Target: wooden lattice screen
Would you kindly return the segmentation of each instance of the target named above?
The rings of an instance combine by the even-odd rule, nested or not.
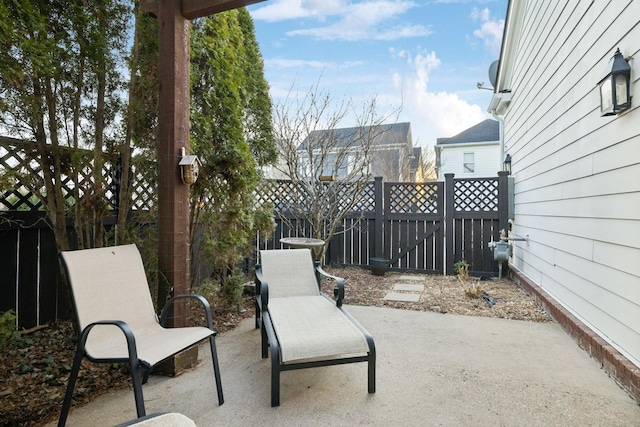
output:
[[[285,214],[294,210],[294,207],[305,208],[301,202],[308,199],[308,195],[301,193],[305,190],[303,186],[295,185],[291,180],[266,180],[257,192],[256,197],[259,204],[272,203],[276,211]],[[352,210],[355,212],[373,212],[375,209],[375,190],[373,182],[369,182],[364,188],[356,199],[356,204]],[[330,188],[336,193],[331,197],[336,199],[339,204],[339,210],[345,210],[350,200],[346,196],[352,193],[349,187],[351,183],[346,182]],[[327,189],[330,185],[321,183],[317,183]]]
[[[472,179],[456,179],[454,182],[454,208],[456,212],[498,212],[498,181],[494,178],[476,178]]]
[[[44,210],[42,203],[41,196],[45,194],[44,177],[38,151],[34,142],[4,137],[0,137],[0,174],[8,181],[3,183],[0,195],[0,211],[35,211]],[[80,199],[91,191],[93,184],[93,151],[60,147],[62,166],[62,191],[68,207],[72,207],[76,200],[75,189]],[[131,200],[131,210],[149,210],[156,204],[156,184],[155,169],[145,165],[149,161],[134,156],[130,173],[133,180]],[[109,153],[104,153],[102,174],[105,182],[105,197],[108,211],[116,209],[118,204],[120,165],[117,157]]]
[[[465,260],[470,264],[470,272],[479,275],[492,275],[496,268],[488,242],[499,239],[499,229],[506,227],[506,205],[503,197],[506,193],[506,178],[487,178],[455,179],[452,174],[445,182],[417,183],[370,183],[358,198],[355,209],[344,221],[343,232],[336,235],[329,244],[324,262],[353,265],[368,265],[371,257],[383,257],[389,259],[392,269],[452,274],[454,262]],[[268,240],[257,239],[256,249],[282,248],[280,238],[308,236],[308,226],[303,221],[295,220],[292,210],[301,196],[298,187],[286,180],[272,180],[263,185],[257,195],[259,202],[271,202],[279,213],[288,218],[288,224],[276,217],[277,227]],[[349,191],[337,189],[337,195],[341,200]]]
[[[67,319],[70,312],[65,292],[59,280],[59,266],[56,254],[57,249],[52,229],[41,200],[45,192],[43,165],[35,143],[0,136],[0,296],[0,313],[13,308],[17,316],[18,326],[27,328],[59,319]],[[74,213],[74,205],[93,191],[93,153],[88,150],[75,150],[68,148],[60,148],[61,166],[61,183],[69,220],[67,231],[71,237],[75,232],[71,219]],[[150,211],[156,204],[156,168],[149,165],[149,161],[136,155],[132,160],[129,175],[133,187],[130,208],[136,211]],[[103,157],[102,175],[105,183],[105,201],[107,212],[105,227],[110,227],[119,199],[120,166],[116,156],[106,153]]]

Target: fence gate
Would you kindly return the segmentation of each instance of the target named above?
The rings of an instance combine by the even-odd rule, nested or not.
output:
[[[497,268],[497,264],[493,259],[492,250],[488,247],[488,243],[499,239],[500,229],[507,229],[507,173],[499,172],[497,178],[454,179],[454,174],[445,174],[446,214],[446,274],[454,274],[454,263],[464,260],[469,264],[470,274],[492,276]]]
[[[403,270],[417,270],[432,273],[442,274],[444,269],[444,185],[441,181],[429,183],[384,183],[384,257],[389,259],[391,267]]]

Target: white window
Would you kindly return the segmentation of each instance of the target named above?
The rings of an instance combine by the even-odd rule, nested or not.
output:
[[[310,177],[311,173],[311,165],[308,157],[303,155],[304,156],[300,156],[299,161],[299,169],[298,173],[303,177]]]
[[[467,174],[470,173],[474,173],[475,168],[474,163],[474,153],[464,153],[463,166],[463,173]]]

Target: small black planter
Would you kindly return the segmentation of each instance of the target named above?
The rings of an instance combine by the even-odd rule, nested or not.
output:
[[[389,260],[384,258],[369,258],[369,264],[371,267],[372,274],[378,276],[384,276],[387,271],[388,271],[389,267]]]

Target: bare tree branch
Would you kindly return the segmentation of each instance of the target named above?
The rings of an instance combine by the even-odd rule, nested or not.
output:
[[[378,110],[376,97],[361,105],[355,105],[352,100],[336,100],[319,89],[319,84],[315,84],[301,98],[291,89],[286,99],[282,102],[273,101],[274,128],[279,150],[280,160],[275,169],[291,180],[294,194],[288,196],[288,205],[277,209],[280,218],[300,235],[324,240],[326,245],[333,236],[356,227],[365,212],[362,208],[367,189],[372,183],[372,165],[380,150],[379,145],[393,125],[385,125],[385,121],[395,124],[400,108],[383,115]],[[358,211],[360,216],[346,225],[345,218],[352,216]],[[346,127],[342,124],[352,119],[356,126]]]

